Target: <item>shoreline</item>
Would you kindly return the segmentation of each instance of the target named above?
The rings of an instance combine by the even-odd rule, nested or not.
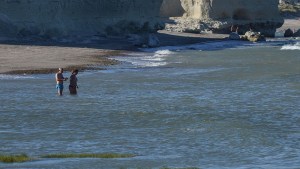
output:
[[[95,48],[79,47],[75,47],[49,46],[26,44],[19,45],[17,44],[0,44],[0,74],[43,74],[56,73],[58,68],[61,67],[67,71],[71,71],[73,69],[77,69],[81,71],[88,70],[101,70],[103,66],[113,65],[118,63],[118,61],[112,59],[108,59],[109,56],[113,56],[122,55],[126,53],[126,51],[120,50],[101,49]]]
[[[119,63],[119,61],[113,59],[109,59],[109,57],[120,56],[126,56],[130,53],[135,52],[140,52],[139,47],[135,46],[125,38],[108,38],[99,40],[99,43],[76,44],[74,43],[36,42],[31,41],[27,42],[0,42],[0,74],[45,74],[56,73],[58,68],[61,67],[68,71],[70,71],[75,68],[81,71],[88,70],[103,70],[105,66],[114,65]],[[229,35],[219,34],[202,34],[182,33],[174,32],[160,31],[156,34],[160,41],[160,47],[167,46],[175,46],[210,42],[223,40]]]
[[[61,67],[68,71],[76,68],[81,71],[88,70],[103,70],[105,66],[114,65],[120,63],[116,60],[108,58],[110,57],[117,56],[125,56],[133,52],[140,52],[139,47],[135,46],[125,38],[118,38],[100,38],[97,42],[87,43],[63,43],[55,42],[33,41],[25,41],[21,42],[13,41],[4,41],[0,42],[0,74],[45,74],[56,73],[58,68]],[[193,33],[171,32],[161,30],[156,34],[160,42],[160,47],[169,46],[179,46],[200,43],[204,43],[220,41],[224,41],[228,39],[229,34],[223,34],[201,33],[197,34]],[[287,28],[300,30],[300,18],[290,18],[286,19],[282,27],[278,28],[277,32],[286,30]]]

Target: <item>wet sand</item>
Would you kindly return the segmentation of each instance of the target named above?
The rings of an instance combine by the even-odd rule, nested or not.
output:
[[[0,74],[25,74],[48,73],[55,73],[59,67],[65,68],[68,71],[74,68],[81,70],[89,69],[93,69],[110,65],[117,64],[117,60],[108,59],[109,56],[119,56],[126,55],[131,52],[139,52],[138,47],[129,42],[126,38],[107,38],[100,40],[98,43],[82,44],[36,42],[4,42],[0,43]],[[161,46],[166,46],[190,44],[224,39],[228,35],[206,34],[171,33],[164,31],[160,31],[157,35],[160,41]]]

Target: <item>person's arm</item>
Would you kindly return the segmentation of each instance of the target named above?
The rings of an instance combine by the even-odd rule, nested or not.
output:
[[[58,72],[56,75],[56,81],[65,81],[69,78],[65,78],[61,75],[62,76],[59,76]]]
[[[63,80],[65,81],[69,79],[68,78],[64,78],[63,76]]]

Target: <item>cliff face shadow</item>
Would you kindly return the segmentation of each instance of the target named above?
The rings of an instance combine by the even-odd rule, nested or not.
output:
[[[0,44],[13,45],[18,45],[41,46],[48,46],[65,47],[88,48],[109,50],[132,51],[137,51],[141,48],[143,43],[147,43],[148,39],[147,40],[148,35],[135,35],[138,37],[144,37],[143,42],[136,43],[135,40],[127,36],[119,37],[99,37],[95,36],[83,38],[73,39],[64,38],[58,39],[43,39],[36,37],[32,38],[4,39],[0,39]],[[200,34],[188,33],[170,32],[163,30],[153,34],[158,38],[160,46],[176,46],[207,42],[210,41],[215,41],[224,40],[228,35],[221,34],[201,33]]]
[[[86,37],[88,38],[72,39],[67,38],[61,39],[53,39],[55,40],[50,39],[32,38],[4,39],[0,40],[0,44],[7,45],[20,45],[39,46],[48,46],[65,47],[86,48],[102,49],[113,50],[136,50],[134,46],[125,38],[119,37],[100,38],[90,37]]]
[[[196,34],[194,33],[181,33],[175,32],[159,31],[157,34],[158,38],[160,41],[160,45],[163,46],[169,46],[186,45],[198,43],[203,43],[212,41],[216,41],[225,40],[228,35],[226,34],[221,34],[203,33]]]
[[[30,38],[22,39],[2,39],[0,42],[0,54],[2,59],[0,59],[0,73],[11,74],[43,74],[54,73],[57,71],[57,67],[63,67],[67,70],[70,70],[74,68],[84,71],[84,70],[105,69],[103,66],[118,64],[118,61],[109,58],[113,56],[123,56],[130,55],[131,52],[144,52],[148,50],[140,50],[144,46],[133,43],[132,37],[88,37],[90,38],[78,39],[75,42],[74,39],[47,40]],[[153,34],[159,41],[160,46],[157,48],[150,49],[150,51],[160,50],[160,47],[175,46],[180,46],[203,43],[207,42],[224,40],[224,35],[212,34],[173,33],[164,31],[160,31]],[[134,37],[139,37],[139,35],[131,35]]]

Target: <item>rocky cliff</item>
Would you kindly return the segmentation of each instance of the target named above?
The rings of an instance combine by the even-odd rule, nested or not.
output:
[[[21,36],[36,35],[49,37],[64,36],[68,36],[102,34],[112,34],[116,35],[128,32],[155,31],[159,26],[160,8],[163,0],[149,0],[145,1],[135,0],[0,0],[0,36]]]
[[[300,3],[300,0],[279,0],[279,3],[286,3],[291,4]]]
[[[181,4],[185,10],[185,18],[190,19],[199,20],[199,24],[203,24],[202,28],[203,27],[210,29],[214,32],[225,33],[229,33],[231,25],[235,25],[239,27],[239,31],[242,33],[246,32],[250,27],[258,31],[267,36],[274,36],[276,28],[280,27],[283,23],[283,19],[279,13],[278,6],[279,0],[214,0],[181,0]]]
[[[35,36],[49,38],[69,36],[111,35],[119,35],[129,33],[152,32],[164,27],[164,23],[170,22],[169,17],[177,17],[177,27],[182,26],[181,31],[185,30],[198,32],[206,29],[215,32],[228,33],[230,25],[238,25],[242,33],[248,30],[250,26],[268,36],[273,36],[276,29],[283,24],[283,19],[279,16],[278,7],[278,0],[149,0],[145,1],[139,0],[0,0],[0,36],[11,37],[20,37]]]

